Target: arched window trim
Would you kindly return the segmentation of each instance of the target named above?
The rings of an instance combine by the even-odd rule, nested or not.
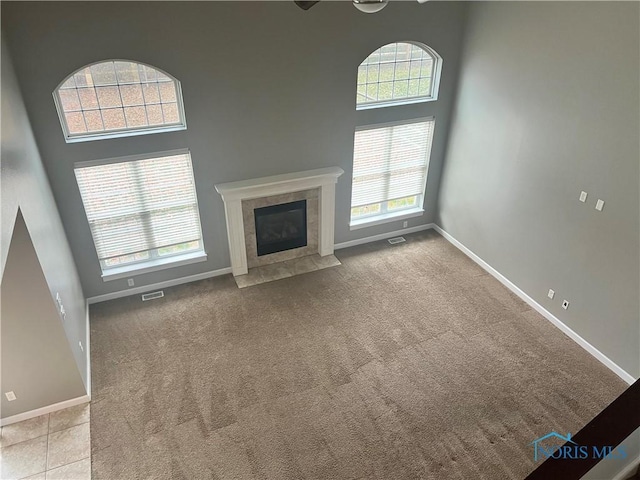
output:
[[[418,47],[425,51],[433,60],[431,94],[428,96],[421,96],[407,97],[399,99],[369,102],[361,104],[357,104],[357,93],[356,96],[356,110],[363,110],[388,107],[391,106],[404,105],[436,101],[438,97],[442,65],[443,61],[441,56],[432,48],[425,44],[417,41],[407,40],[400,40],[393,42],[387,43],[377,48],[369,53],[358,66],[358,69],[362,64],[368,58],[376,51],[388,45],[403,43],[410,44]]]
[[[175,77],[164,70],[153,65],[130,59],[113,58],[96,61],[82,66],[65,77],[56,87],[52,94],[66,143],[73,143],[104,139],[109,139],[176,131],[186,130],[187,127],[181,85],[180,81]],[[144,66],[154,70],[166,76],[173,82],[176,92],[176,100],[179,122],[175,124],[137,127],[127,127],[122,129],[94,132],[70,133],[64,112],[59,92],[62,86],[71,78],[79,72],[92,66],[109,62],[126,62]]]

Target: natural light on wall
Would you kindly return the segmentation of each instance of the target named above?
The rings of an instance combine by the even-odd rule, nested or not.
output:
[[[205,259],[197,200],[190,155],[188,150],[149,155],[80,163],[76,165],[75,173],[104,279],[120,278],[128,272],[145,270],[150,271]]]
[[[437,94],[442,60],[433,50],[423,44],[404,42],[399,42],[386,45],[378,49],[368,56],[360,65],[358,69],[357,94],[356,104],[358,109],[377,107],[434,100],[437,99]]]
[[[143,64],[129,61],[110,60],[83,67],[66,78],[53,94],[66,142],[82,141],[178,130],[186,128],[180,83],[174,78],[159,70]]]
[[[435,122],[434,118],[425,118],[386,124],[360,127],[355,131],[351,210],[351,227],[356,228],[395,219],[402,215],[406,217],[423,213],[422,207]]]

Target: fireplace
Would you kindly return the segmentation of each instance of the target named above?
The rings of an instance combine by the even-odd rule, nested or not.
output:
[[[333,255],[334,248],[335,184],[344,171],[338,167],[324,168],[214,185],[216,190],[221,196],[224,203],[232,272],[235,277],[248,274],[249,268],[285,261],[304,255],[318,254],[322,257]],[[298,201],[303,199],[307,200],[307,246],[268,255],[257,256],[257,248],[252,245],[256,241],[255,214],[258,209],[273,205]],[[279,197],[278,201],[272,201]]]
[[[306,246],[307,242],[307,200],[302,200],[293,202],[275,205],[254,209],[257,253],[260,256]]]

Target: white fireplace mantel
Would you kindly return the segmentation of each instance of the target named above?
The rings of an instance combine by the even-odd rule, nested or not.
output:
[[[319,192],[319,224],[318,253],[322,256],[334,254],[335,187],[338,177],[345,172],[337,166],[319,169],[247,180],[220,184],[215,185],[216,191],[221,195],[224,202],[232,271],[234,276],[242,275],[248,273],[242,205],[242,200],[258,198],[318,188]]]

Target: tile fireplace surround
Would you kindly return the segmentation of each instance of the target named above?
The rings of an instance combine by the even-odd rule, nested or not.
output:
[[[335,195],[335,185],[339,176],[345,172],[339,167],[329,167],[320,169],[273,176],[215,185],[216,190],[222,197],[224,203],[232,272],[234,276],[244,275],[248,273],[247,250],[247,235],[242,205],[243,201],[316,189],[318,193],[318,230],[317,253],[321,256],[333,255],[334,249]],[[307,252],[311,254],[317,252]]]

